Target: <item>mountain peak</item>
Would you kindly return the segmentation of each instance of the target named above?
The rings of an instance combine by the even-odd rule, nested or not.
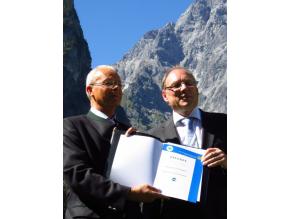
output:
[[[148,31],[123,58],[123,59],[116,64],[122,78],[125,82],[128,88],[124,90],[124,99],[123,104],[133,124],[141,129],[146,129],[166,119],[170,112],[170,108],[164,103],[161,97],[160,84],[165,69],[174,65],[179,64],[193,71],[195,77],[200,81],[199,88],[201,94],[200,99],[200,107],[207,111],[226,112],[226,24],[226,0],[198,0],[190,5],[186,11],[180,16],[176,23],[169,22],[160,29]]]
[[[226,55],[227,51],[226,34],[227,26],[226,22],[227,18],[226,0],[197,0],[188,7],[175,23],[171,22],[167,23],[162,27],[158,29],[148,31],[123,57],[115,66],[125,84],[124,93],[122,104],[133,126],[143,130],[151,128],[163,121],[171,115],[171,110],[163,100],[161,96],[160,84],[164,73],[166,69],[178,64],[191,70],[196,78],[199,82],[198,86],[200,94],[199,107],[206,111],[217,112],[226,112],[227,93],[226,76]],[[64,74],[64,116],[84,113],[89,107],[88,101],[84,93],[84,80],[87,73],[90,69],[90,64],[91,60],[86,41],[85,42],[78,18],[74,9],[73,0],[64,0]]]

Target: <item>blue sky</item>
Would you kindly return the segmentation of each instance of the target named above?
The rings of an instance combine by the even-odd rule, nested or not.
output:
[[[139,39],[148,31],[160,28],[169,22],[176,22],[179,17],[188,7],[195,0],[74,0],[75,7],[82,27],[84,36],[88,43],[92,59],[92,67],[102,64],[113,64],[120,60],[125,53],[130,50]]]

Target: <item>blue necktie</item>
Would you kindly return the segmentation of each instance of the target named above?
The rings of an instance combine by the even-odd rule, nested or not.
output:
[[[183,141],[183,144],[190,146],[194,146],[195,141],[191,141],[197,139],[193,139],[195,135],[194,122],[195,118],[189,117],[191,118],[186,118],[182,120],[183,125],[184,123],[185,129],[185,137]]]

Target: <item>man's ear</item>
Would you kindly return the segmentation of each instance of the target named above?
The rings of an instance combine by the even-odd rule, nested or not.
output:
[[[166,93],[166,91],[164,90],[162,90],[162,97],[165,102],[168,103],[168,99]]]
[[[86,93],[90,94],[88,95],[91,96],[92,90],[92,86],[87,86],[86,89]]]

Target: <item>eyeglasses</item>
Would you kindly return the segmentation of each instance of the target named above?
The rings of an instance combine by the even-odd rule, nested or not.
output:
[[[163,88],[166,89],[170,90],[174,92],[175,92],[181,89],[183,84],[184,86],[185,84],[186,88],[188,88],[195,87],[197,84],[197,82],[193,81],[181,81],[183,82],[178,82],[170,86]]]
[[[105,82],[89,84],[92,86],[104,86],[112,89],[116,86],[120,87],[124,87],[123,86],[121,82],[113,81],[107,81]]]

